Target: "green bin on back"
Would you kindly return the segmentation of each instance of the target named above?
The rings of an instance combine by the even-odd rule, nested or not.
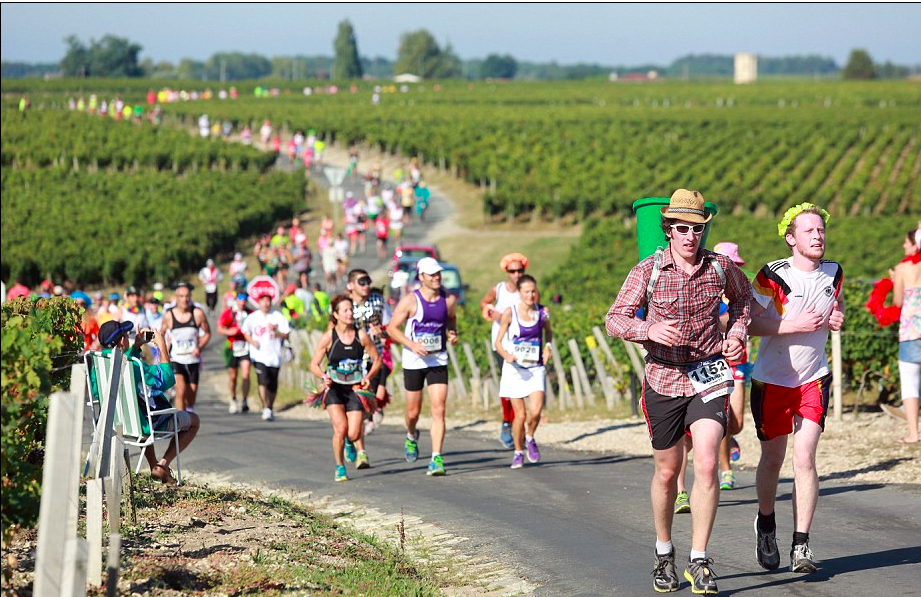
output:
[[[636,200],[632,206],[637,219],[638,261],[640,261],[656,252],[657,247],[665,247],[667,243],[666,237],[661,228],[661,208],[669,206],[670,198],[651,197]],[[717,204],[705,201],[705,210],[715,216],[718,210]],[[712,220],[706,226],[701,241],[700,246],[705,248]]]

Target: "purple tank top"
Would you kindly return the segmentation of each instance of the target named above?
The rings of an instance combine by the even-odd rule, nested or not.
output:
[[[438,299],[433,302],[426,301],[419,290],[415,290],[414,293],[421,308],[421,313],[416,313],[410,321],[408,336],[414,341],[420,342],[429,349],[429,353],[440,352],[446,350],[446,331],[447,313],[446,296],[444,290],[440,291]]]
[[[538,316],[536,322],[530,325],[525,325],[518,316],[518,311],[517,307],[512,307],[512,313],[518,329],[516,333],[512,335],[511,339],[514,344],[526,343],[537,346],[537,357],[536,362],[538,365],[542,364],[543,335],[542,331],[543,329],[544,309],[540,304],[535,305]]]

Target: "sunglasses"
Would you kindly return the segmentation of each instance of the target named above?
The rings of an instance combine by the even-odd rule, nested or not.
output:
[[[522,267],[522,269],[506,269],[507,273],[512,274],[521,274],[525,271]]]
[[[692,231],[695,234],[702,234],[705,228],[705,224],[696,224],[692,226],[690,225],[679,224],[677,225],[671,225],[671,228],[681,234],[685,235]]]
[[[372,280],[369,276],[364,276],[356,280],[357,284],[361,286],[368,286],[371,284]]]

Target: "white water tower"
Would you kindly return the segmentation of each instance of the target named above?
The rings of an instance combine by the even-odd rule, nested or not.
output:
[[[741,52],[735,54],[734,61],[734,83],[739,84],[752,83],[757,80],[757,56],[752,53],[745,53]]]

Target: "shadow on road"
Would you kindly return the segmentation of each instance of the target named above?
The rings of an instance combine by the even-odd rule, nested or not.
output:
[[[733,595],[796,583],[812,584],[827,581],[840,574],[859,572],[865,570],[877,569],[914,564],[921,564],[921,546],[915,546],[870,553],[864,553],[819,561],[819,569],[816,573],[809,575],[791,575],[788,569],[781,568],[777,571],[762,571],[751,573],[742,573],[720,576],[725,579],[754,577],[759,578],[764,577],[771,578],[779,574],[785,574],[784,578],[768,581],[734,590],[721,590],[720,595]],[[880,587],[880,594],[885,593],[884,588]]]
[[[631,422],[619,424],[601,428],[589,433],[584,433],[562,443],[567,444],[571,444],[586,438],[603,434],[610,431],[614,431],[619,429],[630,428],[644,425],[645,423],[641,421]]]

